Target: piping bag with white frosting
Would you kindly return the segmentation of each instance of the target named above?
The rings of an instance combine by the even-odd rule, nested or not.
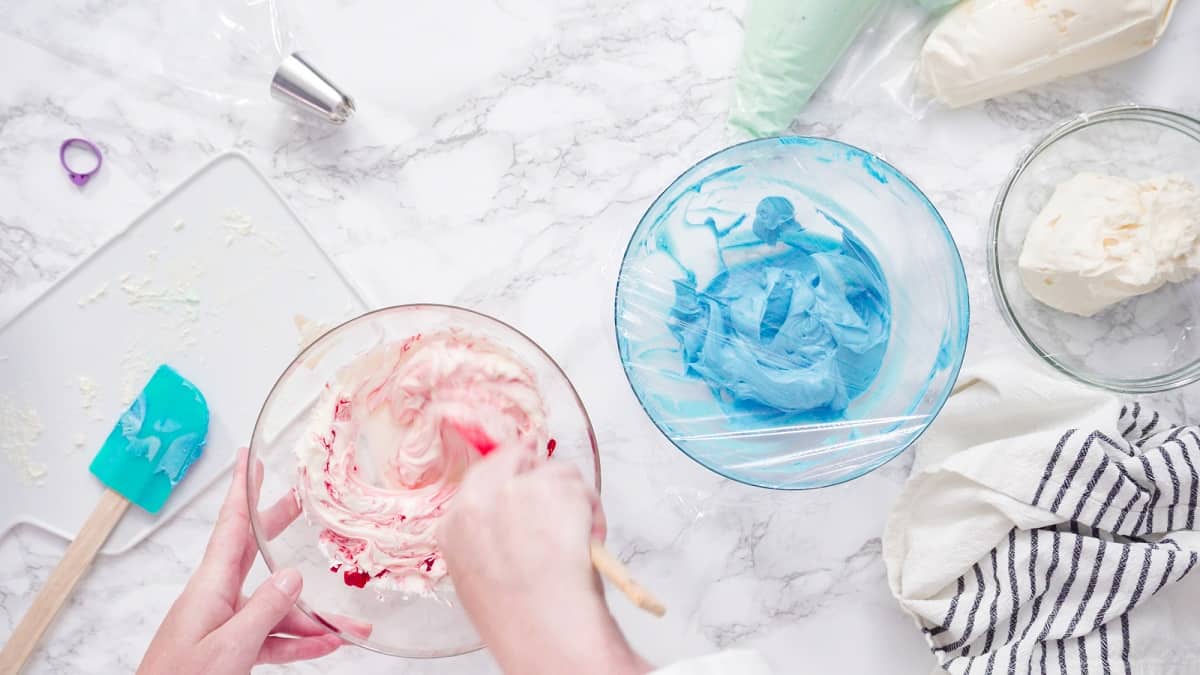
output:
[[[152,514],[158,512],[172,491],[202,452],[208,432],[209,412],[204,397],[197,388],[171,368],[164,365],[159,367],[139,396],[119,420],[91,464],[91,472],[106,486],[96,508],[68,547],[63,557],[0,652],[0,673],[7,675],[18,673],[79,580],[86,572],[96,554],[132,502]]]
[[[929,36],[921,50],[917,72],[920,88],[939,102],[956,108],[1110,65],[1141,54],[1156,45],[1170,21],[1176,0],[965,0],[946,13]]]

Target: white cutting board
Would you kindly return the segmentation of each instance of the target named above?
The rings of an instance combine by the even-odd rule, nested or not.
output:
[[[212,413],[207,448],[156,517],[132,507],[102,550],[117,554],[138,543],[226,472],[238,446],[248,444],[259,409],[274,382],[298,352],[304,337],[296,325],[295,316],[330,325],[365,311],[361,297],[332,264],[298,218],[247,158],[237,152],[214,158],[0,330],[0,537],[21,521],[72,538],[95,505],[102,489],[87,467],[121,413],[159,363],[168,363],[199,387]]]

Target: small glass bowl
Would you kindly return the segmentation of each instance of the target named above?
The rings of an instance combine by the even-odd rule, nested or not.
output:
[[[546,407],[548,429],[556,442],[552,461],[576,464],[585,479],[600,489],[600,467],[594,431],[580,398],[561,368],[529,337],[501,321],[467,309],[440,305],[406,305],[377,310],[360,316],[330,330],[300,353],[282,374],[266,399],[253,431],[249,460],[261,459],[265,467],[260,496],[253,493],[253,482],[246,486],[251,501],[263,509],[291,496],[297,475],[296,444],[310,422],[312,408],[326,383],[332,380],[341,368],[380,344],[404,340],[416,334],[452,329],[487,338],[510,351],[534,372]],[[298,606],[309,616],[330,627],[346,640],[372,650],[394,656],[426,658],[460,655],[483,647],[480,639],[463,611],[450,584],[438,584],[435,597],[410,596],[373,587],[369,582],[363,589],[347,585],[317,546],[319,527],[309,524],[302,513],[275,538],[267,540],[257,510],[250,516],[258,546],[269,569],[297,568],[304,579]],[[370,635],[364,638],[356,626],[371,625]]]
[[[1060,125],[1034,147],[1019,162],[1000,191],[990,218],[989,272],[997,303],[1010,327],[1028,348],[1054,368],[1083,383],[1129,394],[1161,392],[1200,380],[1200,340],[1190,334],[1200,323],[1200,277],[1180,284],[1169,284],[1152,293],[1132,298],[1090,317],[1072,315],[1044,305],[1029,294],[1019,276],[1018,261],[1028,228],[1060,183],[1081,172],[1093,172],[1140,180],[1165,174],[1179,173],[1200,186],[1200,121],[1175,111],[1137,106],[1121,106],[1084,114]]]
[[[630,386],[651,420],[685,454],[717,474],[754,486],[778,489],[813,489],[841,483],[866,474],[900,454],[918,438],[937,415],[955,383],[965,351],[969,322],[968,292],[960,254],[941,216],[921,191],[897,169],[878,156],[839,141],[810,137],[782,137],[756,140],[733,146],[701,160],[674,181],[649,207],[633,233],[621,265],[615,299],[615,332],[620,355]],[[878,264],[891,313],[887,344],[877,373],[841,412],[788,412],[735,399],[724,384],[707,382],[688,365],[685,350],[671,327],[682,287],[705,288],[734,266],[779,255],[781,245],[759,236],[756,217],[763,204],[790,204],[805,235],[849,236],[843,243],[856,240]],[[752,369],[776,359],[764,348],[732,367]],[[799,264],[785,273],[804,274]],[[757,375],[744,369],[733,377]]]

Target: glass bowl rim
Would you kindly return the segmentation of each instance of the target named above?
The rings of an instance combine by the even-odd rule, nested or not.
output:
[[[1108,107],[1076,115],[1057,124],[1035,144],[1024,151],[999,190],[990,215],[989,240],[987,244],[988,272],[995,301],[1005,322],[1025,348],[1046,364],[1077,382],[1123,394],[1148,394],[1165,392],[1200,381],[1200,359],[1167,373],[1146,378],[1128,379],[1107,378],[1088,374],[1065,365],[1041,348],[1023,328],[1010,302],[1000,270],[999,249],[1000,224],[1008,198],[1016,183],[1042,154],[1059,141],[1075,133],[1096,125],[1109,122],[1137,122],[1163,126],[1188,135],[1200,144],[1200,119],[1172,109],[1134,104]],[[1180,127],[1192,127],[1191,133]]]
[[[648,206],[630,235],[619,267],[613,301],[614,331],[620,360],[627,384],[645,415],[671,444],[684,455],[707,470],[727,479],[750,487],[785,492],[800,492],[837,486],[860,478],[881,468],[902,454],[920,439],[940,413],[953,390],[963,364],[969,339],[971,309],[965,269],[959,248],[940,212],[924,192],[904,173],[883,157],[853,144],[827,137],[799,135],[780,135],[742,141],[715,151],[695,162],[671,181]],[[828,145],[858,152],[876,162],[905,185],[927,207],[953,255],[955,288],[958,292],[958,308],[962,318],[957,343],[957,356],[949,370],[950,376],[937,402],[931,407],[928,419],[917,432],[871,466],[825,484],[792,486],[756,483],[716,466],[710,465],[684,448],[647,409],[642,394],[634,383],[623,353],[619,318],[621,290],[634,239],[646,223],[651,213],[684,178],[706,163],[728,153],[753,146],[770,144],[795,148]]]
[[[381,315],[408,311],[429,310],[464,314],[496,324],[532,346],[562,377],[583,417],[592,453],[595,490],[600,493],[602,481],[598,442],[590,416],[574,384],[559,363],[539,344],[524,332],[502,320],[482,312],[460,306],[436,303],[409,303],[376,308],[347,319],[328,329],[302,349],[281,373],[267,395],[256,419],[248,446],[248,464],[255,459],[254,439],[258,436],[268,404],[284,380],[317,346],[342,329],[354,324],[371,320]],[[391,650],[372,643],[369,637],[363,638],[340,630],[320,617],[302,598],[297,598],[296,605],[304,615],[328,629],[345,641],[367,650],[390,656],[413,659],[434,659],[455,657],[479,651],[487,646],[481,642],[477,645],[455,650],[434,650],[426,652],[404,652]],[[264,539],[257,509],[250,509],[251,529],[260,554],[270,574],[274,574],[277,566],[266,546],[270,542]],[[255,496],[252,492],[252,472],[248,470],[245,488],[248,503],[254,503]]]

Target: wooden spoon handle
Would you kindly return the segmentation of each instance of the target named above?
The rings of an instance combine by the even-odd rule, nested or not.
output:
[[[126,498],[107,488],[92,513],[66,551],[64,555],[0,652],[0,675],[17,675],[35,649],[41,637],[50,625],[80,579],[89,568],[95,556],[130,504]]]
[[[662,617],[666,611],[666,607],[648,591],[634,580],[627,567],[599,541],[593,541],[590,548],[591,560],[597,571],[614,585],[638,607],[658,617]]]

